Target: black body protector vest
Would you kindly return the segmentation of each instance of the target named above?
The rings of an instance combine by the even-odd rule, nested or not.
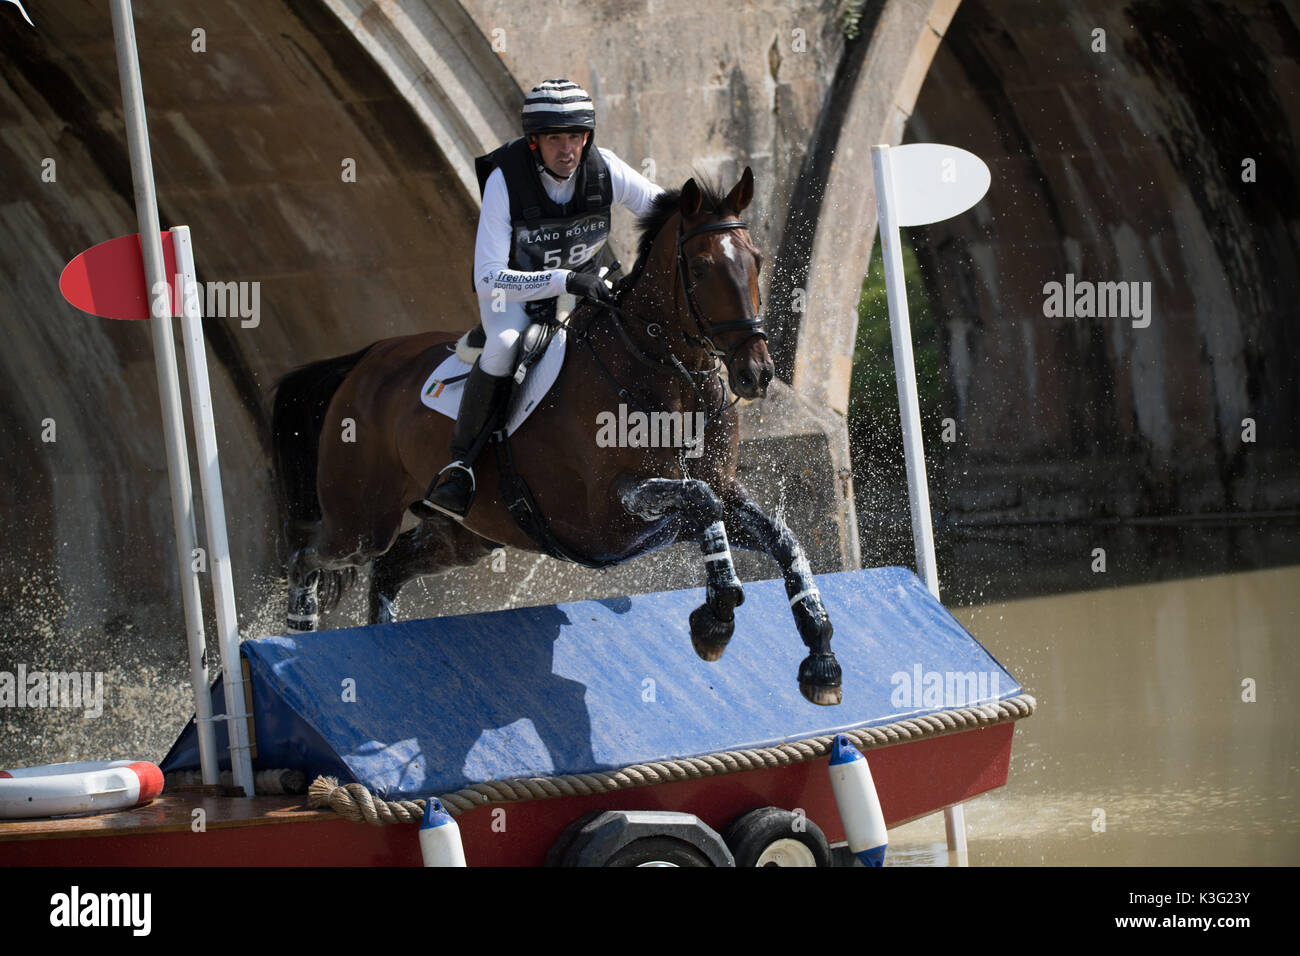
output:
[[[493,169],[501,168],[509,196],[512,232],[509,265],[512,270],[534,272],[560,268],[595,273],[600,265],[598,258],[609,238],[612,185],[607,165],[592,142],[575,173],[576,181],[572,199],[564,205],[555,203],[545,191],[534,155],[523,136],[474,161],[481,194]],[[552,322],[556,314],[556,298],[524,302],[526,312],[534,322]]]

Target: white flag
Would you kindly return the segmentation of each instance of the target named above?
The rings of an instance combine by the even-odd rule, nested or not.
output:
[[[904,227],[930,224],[954,217],[972,207],[985,195],[991,184],[991,174],[986,164],[974,154],[956,147],[930,143],[918,143],[895,147],[890,151],[897,226]]]

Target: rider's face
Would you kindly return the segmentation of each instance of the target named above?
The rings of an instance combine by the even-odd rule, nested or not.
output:
[[[557,132],[540,134],[535,137],[543,165],[562,178],[567,178],[575,171],[581,158],[582,151],[590,134],[589,132]]]

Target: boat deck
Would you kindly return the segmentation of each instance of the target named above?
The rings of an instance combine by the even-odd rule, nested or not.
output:
[[[395,855],[388,846],[358,849],[357,838],[374,838],[372,828],[350,823],[331,811],[308,809],[306,795],[273,795],[248,798],[227,795],[220,787],[168,791],[147,805],[124,810],[45,819],[0,821],[0,866],[209,866],[397,864],[409,862],[405,851]]]
[[[331,810],[309,810],[306,795],[276,795],[247,798],[229,796],[219,787],[195,787],[166,792],[146,805],[112,812],[99,812],[41,819],[0,821],[0,856],[8,852],[3,845],[17,841],[103,836],[126,833],[136,834],[191,831],[195,824],[195,810],[201,810],[205,829],[217,829],[299,822],[326,821],[338,818]]]
[[[722,663],[703,663],[689,651],[688,615],[704,598],[699,589],[424,620],[243,642],[253,698],[255,769],[290,769],[359,783],[390,800],[450,793],[499,781],[590,774],[734,751],[750,751],[853,730],[900,725],[895,738],[867,755],[888,826],[895,826],[1006,784],[1015,718],[962,731],[940,719],[921,737],[920,722],[945,712],[998,703],[1022,695],[1020,684],[903,568],[884,568],[822,575],[817,582],[836,627],[836,647],[844,669],[845,701],[835,708],[816,707],[802,698],[794,678],[803,649],[791,621],[782,581],[752,582],[737,620],[738,635]],[[0,865],[420,865],[417,824],[370,826],[308,808],[305,796],[231,797],[214,787],[168,791],[147,807],[93,816],[0,824]],[[574,796],[523,800],[469,810],[457,818],[469,859],[476,865],[541,865],[564,828],[588,813],[610,809],[691,812],[719,832],[744,812],[763,806],[802,809],[834,843],[845,838],[823,758]],[[193,721],[162,763],[164,772],[194,769],[200,763]],[[214,713],[224,710],[224,687],[213,687]],[[963,690],[936,684],[953,675],[964,679]],[[216,727],[217,747],[224,751],[225,724]]]

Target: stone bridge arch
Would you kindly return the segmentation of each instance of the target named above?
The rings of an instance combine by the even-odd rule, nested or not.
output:
[[[409,0],[399,3],[364,0],[322,0],[327,7],[352,34],[428,130],[471,202],[479,201],[473,160],[516,134],[524,94],[498,56],[491,51],[489,34],[484,34],[457,0]]]

